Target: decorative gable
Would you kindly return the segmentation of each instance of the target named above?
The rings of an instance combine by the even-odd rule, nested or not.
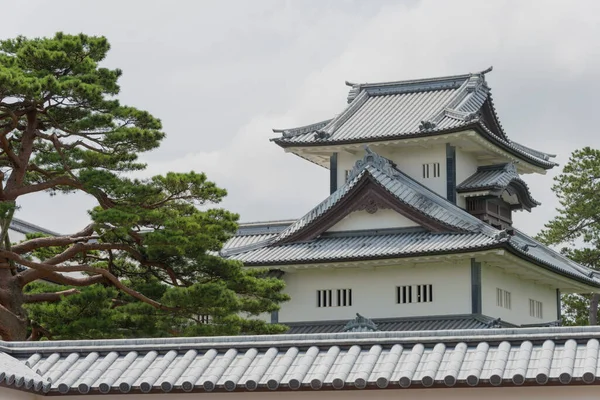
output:
[[[349,174],[348,181],[324,201],[281,233],[272,243],[279,244],[312,240],[336,225],[356,211],[375,214],[377,210],[392,210],[403,219],[397,221],[407,225],[423,227],[431,232],[479,232],[486,231],[493,236],[497,232],[489,227],[397,169],[391,161],[373,152],[367,146],[365,157],[357,162]],[[377,229],[374,225],[367,229]]]
[[[483,166],[478,168],[476,173],[469,177],[457,187],[457,192],[466,198],[467,211],[484,221],[502,229],[512,226],[512,210],[525,210],[529,211],[540,203],[533,198],[526,183],[520,177],[514,164],[508,163],[499,165]]]

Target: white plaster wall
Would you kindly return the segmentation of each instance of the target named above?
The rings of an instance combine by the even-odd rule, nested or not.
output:
[[[349,214],[329,229],[327,231],[344,231],[353,230],[378,229],[419,226],[417,223],[393,210],[383,209],[371,214],[366,211],[357,211]]]
[[[427,148],[419,147],[406,147],[400,148],[389,146],[374,146],[372,147],[375,152],[393,161],[400,170],[419,182],[430,188],[441,196],[446,197],[446,148],[444,143]],[[338,187],[344,184],[345,174],[345,170],[352,170],[356,161],[363,158],[365,153],[364,150],[353,154],[346,152],[342,152],[338,154]],[[423,179],[422,174],[422,164],[440,162],[440,177],[435,178]]]
[[[291,300],[283,304],[279,313],[279,322],[294,322],[353,319],[357,312],[370,318],[462,314],[471,313],[470,264],[465,260],[462,264],[436,264],[408,266],[390,266],[371,268],[307,269],[285,274],[286,287],[285,292],[291,296]],[[433,287],[433,302],[429,303],[396,304],[396,286],[432,283]],[[352,289],[352,307],[317,307],[317,290],[328,289],[348,289]]]
[[[529,280],[522,280],[516,274],[507,273],[503,270],[497,267],[489,266],[484,262],[482,265],[482,314],[492,317],[499,317],[508,322],[516,324],[528,324],[555,321],[558,320],[556,302],[556,289],[548,286],[537,284]],[[511,310],[497,306],[496,299],[496,289],[499,288],[511,292]],[[541,319],[529,316],[529,299],[534,299],[543,303],[543,318]]]
[[[458,185],[464,181],[470,176],[474,174],[477,170],[478,164],[476,157],[473,153],[466,152],[459,148],[456,148],[456,184]],[[466,201],[464,197],[458,194],[457,199],[457,205],[463,208],[467,207],[466,206]]]
[[[524,399],[531,400],[587,400],[597,399],[600,389],[595,385],[577,386],[573,385],[555,386],[498,387],[476,388],[461,388],[405,389],[397,387],[385,390],[357,390],[317,391],[313,390],[299,391],[251,392],[215,393],[200,392],[196,393],[171,393],[106,395],[98,396],[91,395],[81,396],[52,396],[52,398],[62,398],[70,400],[86,400],[98,398],[109,400],[201,400],[278,400],[283,397],[289,400],[361,400],[367,397],[371,400],[411,400],[417,398],[421,400],[478,400],[483,398],[490,400]],[[19,392],[10,389],[0,388],[0,399],[34,399],[39,400],[50,397],[37,396],[24,394],[29,397],[20,397]]]

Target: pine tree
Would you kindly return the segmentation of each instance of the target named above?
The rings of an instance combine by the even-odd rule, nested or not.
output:
[[[559,200],[560,206],[557,210],[558,215],[545,225],[545,229],[538,235],[538,239],[547,245],[562,245],[561,252],[576,262],[596,270],[600,271],[600,151],[586,147],[572,153],[568,162],[559,176],[555,177],[555,182],[552,188]],[[581,295],[573,294],[563,295],[563,323],[567,325],[580,325],[585,322],[595,326],[598,321],[598,306],[600,295],[596,294]]]
[[[0,254],[0,336],[5,340],[21,340],[45,335],[60,338],[89,337],[117,337],[143,335],[221,334],[279,332],[283,327],[268,324],[253,316],[274,311],[287,297],[282,292],[283,282],[258,270],[245,270],[240,263],[218,257],[218,251],[236,230],[237,215],[215,207],[227,193],[201,173],[171,173],[146,179],[132,179],[131,173],[145,169],[137,155],[157,148],[164,137],[160,120],[145,111],[121,104],[118,100],[120,70],[100,67],[110,48],[107,38],[57,33],[53,38],[19,38],[0,41]],[[86,193],[97,200],[97,206],[90,210],[91,223],[75,234],[53,237],[32,235],[20,243],[12,243],[9,228],[19,198],[39,192],[56,193]],[[53,212],[40,203],[39,211]]]

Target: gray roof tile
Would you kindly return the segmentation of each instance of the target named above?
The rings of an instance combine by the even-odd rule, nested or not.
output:
[[[461,192],[466,191],[478,190],[486,188],[505,188],[512,181],[516,179],[520,179],[519,175],[513,163],[508,163],[506,164],[502,164],[478,167],[477,172],[466,179],[457,186],[457,191]]]
[[[242,261],[247,265],[287,264],[291,263],[318,262],[340,260],[351,260],[375,258],[391,258],[418,254],[474,250],[499,244],[497,240],[480,233],[446,233],[438,234],[425,231],[417,231],[411,230],[404,233],[394,233],[373,235],[369,233],[362,235],[358,232],[351,236],[342,236],[324,234],[318,239],[308,242],[302,242],[264,247],[231,256],[231,258]]]
[[[484,76],[487,71],[478,73],[428,79],[368,84],[350,84],[349,104],[343,112],[333,119],[293,129],[273,130],[283,136],[272,140],[283,146],[312,145],[320,145],[342,143],[354,143],[417,136],[441,134],[462,129],[479,129],[489,140],[518,156],[544,168],[551,168],[557,164],[550,161],[551,155],[527,147],[508,139],[495,113],[491,93]],[[486,121],[480,114],[485,106],[492,115],[492,122]],[[485,125],[492,123],[493,127]]]
[[[22,390],[37,391],[48,395],[75,394],[168,392],[172,390],[211,392],[293,389],[298,390],[384,388],[475,386],[481,385],[504,386],[581,383],[595,383],[600,366],[599,353],[600,327],[567,327],[563,328],[527,328],[398,332],[371,332],[324,334],[128,340],[46,342],[37,343],[0,342],[0,379],[2,385]]]

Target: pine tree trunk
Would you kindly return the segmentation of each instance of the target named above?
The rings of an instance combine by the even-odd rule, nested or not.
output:
[[[591,298],[590,304],[589,315],[589,324],[592,325],[597,325],[598,323],[598,308],[600,300],[600,294],[593,294]]]
[[[9,269],[0,269],[0,336],[3,340],[10,341],[27,340],[27,318],[25,310],[23,308],[23,294],[21,288]]]

